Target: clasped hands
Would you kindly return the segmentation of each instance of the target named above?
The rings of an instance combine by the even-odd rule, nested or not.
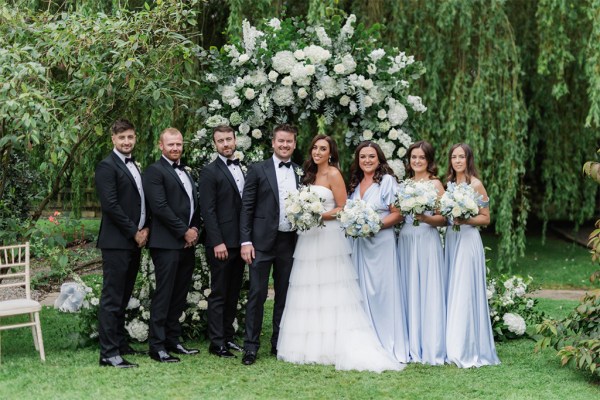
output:
[[[194,246],[197,242],[199,237],[198,230],[197,228],[193,227],[187,230],[184,236],[185,241],[186,243],[183,248],[188,248]]]
[[[139,248],[140,248],[144,247],[147,243],[148,239],[149,229],[147,227],[137,231],[134,237],[134,239],[136,242]]]

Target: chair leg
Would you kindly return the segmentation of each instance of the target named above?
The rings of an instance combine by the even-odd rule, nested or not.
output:
[[[40,356],[42,361],[45,361],[45,354],[43,340],[40,321],[39,312],[36,312],[34,315],[36,326],[37,335],[37,340],[39,347]]]
[[[34,344],[36,351],[39,351],[39,346],[37,338],[36,326],[31,325],[33,326],[31,326]],[[30,321],[33,322],[34,322],[34,313],[30,313]]]

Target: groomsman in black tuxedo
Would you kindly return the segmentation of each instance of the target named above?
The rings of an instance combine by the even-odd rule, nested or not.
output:
[[[129,301],[140,265],[141,249],[146,244],[148,236],[147,218],[141,172],[136,165],[131,154],[135,146],[136,138],[134,127],[130,122],[124,119],[118,119],[111,127],[113,151],[97,165],[95,176],[95,181],[102,211],[102,216],[97,245],[101,250],[103,262],[103,287],[100,302],[99,317],[100,365],[121,368],[138,367],[127,361],[121,356],[138,353],[128,345],[124,324],[126,307]]]
[[[196,188],[192,177],[188,174],[180,160],[183,150],[183,136],[176,128],[167,128],[161,133],[159,144],[162,154],[160,159],[145,170],[143,180],[143,185],[149,207],[152,212],[151,231],[148,244],[155,269],[156,286],[151,305],[149,343],[151,359],[161,362],[180,362],[179,358],[168,353],[195,355],[199,350],[186,348],[180,343],[181,327],[179,319],[186,306],[186,299],[191,283],[195,262],[195,246],[197,242],[200,219]]]
[[[272,145],[274,153],[272,157],[252,167],[248,173],[244,187],[240,220],[241,256],[250,267],[250,287],[247,306],[243,364],[250,365],[255,363],[260,342],[265,301],[267,297],[270,271],[273,265],[275,300],[273,315],[273,332],[271,338],[271,354],[276,355],[280,321],[283,313],[293,261],[293,254],[296,242],[296,234],[286,216],[284,205],[284,199],[288,193],[296,191],[299,184],[299,178],[296,172],[297,165],[291,162],[291,157],[296,146],[297,129],[289,125],[278,125],[273,132]]]
[[[236,357],[230,350],[242,351],[241,347],[233,339],[235,331],[233,324],[237,311],[237,306],[244,273],[244,263],[240,254],[240,235],[239,218],[242,205],[242,197],[244,182],[244,175],[241,169],[239,160],[234,157],[236,142],[234,130],[228,126],[217,126],[213,132],[213,140],[219,156],[203,169],[199,177],[200,207],[206,235],[205,242],[206,252],[211,274],[211,292],[208,299],[208,334],[210,342],[209,352],[220,357],[231,358]]]

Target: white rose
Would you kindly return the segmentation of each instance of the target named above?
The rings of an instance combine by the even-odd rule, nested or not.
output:
[[[277,79],[279,75],[279,73],[275,71],[270,71],[268,75],[268,79],[272,82],[276,82]]]
[[[245,54],[243,54],[239,56],[238,61],[240,64],[244,64],[246,62],[250,59],[249,55]]]
[[[371,75],[375,74],[377,71],[377,67],[373,64],[369,64],[367,67],[367,72]]]
[[[293,81],[291,77],[290,76],[286,76],[286,77],[282,79],[281,83],[285,86],[291,86],[293,83]]]
[[[325,92],[323,90],[319,90],[315,93],[315,97],[319,100],[324,100],[326,96],[325,97]]]
[[[352,101],[351,101],[349,105],[349,111],[352,116],[358,112],[358,108],[356,102]]]
[[[303,50],[296,50],[293,54],[296,59],[299,60],[303,60],[305,58],[305,54]]]
[[[378,118],[381,119],[385,119],[387,117],[387,113],[386,110],[382,109],[380,109],[377,114]]]
[[[397,154],[399,158],[400,156],[400,158],[405,156],[406,154],[406,150],[407,152],[406,148],[402,147],[400,147],[397,152],[396,154]]]
[[[364,140],[371,140],[373,137],[373,133],[372,131],[367,129],[363,131],[362,136]]]
[[[369,95],[365,96],[363,101],[365,106],[366,107],[370,107],[373,103],[373,99],[369,96],[367,96]]]
[[[246,99],[251,100],[255,98],[255,93],[254,89],[250,88],[247,88],[244,93]]]
[[[198,304],[198,308],[201,310],[206,310],[208,306],[208,302],[205,300],[201,300]]]
[[[308,65],[306,65],[305,68],[304,68],[307,75],[314,75],[315,71],[315,66],[310,64]]]
[[[299,98],[302,99],[306,98],[308,95],[308,93],[306,89],[304,88],[300,88],[297,93]]]
[[[345,68],[343,64],[339,63],[341,64],[336,64],[334,67],[334,72],[338,74],[343,74],[345,72]]]
[[[350,104],[350,98],[346,95],[344,95],[340,98],[339,103],[340,105],[344,106],[348,106],[349,102]]]
[[[262,136],[262,132],[258,129],[254,129],[251,134],[253,138],[258,139],[260,139]]]
[[[398,132],[396,129],[392,128],[388,133],[388,139],[393,140],[397,140],[399,136]],[[401,157],[404,155],[400,156]]]

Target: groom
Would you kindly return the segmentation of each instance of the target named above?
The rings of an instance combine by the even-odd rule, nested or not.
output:
[[[274,127],[272,145],[274,153],[272,157],[252,167],[246,178],[243,194],[240,223],[241,257],[249,265],[250,285],[247,306],[243,364],[250,365],[255,363],[259,347],[264,311],[264,304],[267,298],[269,277],[272,265],[274,282],[275,300],[273,315],[273,332],[271,338],[271,354],[276,355],[280,321],[283,313],[293,261],[293,255],[297,236],[286,216],[284,205],[284,199],[289,192],[296,192],[299,182],[299,178],[295,171],[298,166],[290,161],[291,157],[296,146],[297,128],[285,124]]]

